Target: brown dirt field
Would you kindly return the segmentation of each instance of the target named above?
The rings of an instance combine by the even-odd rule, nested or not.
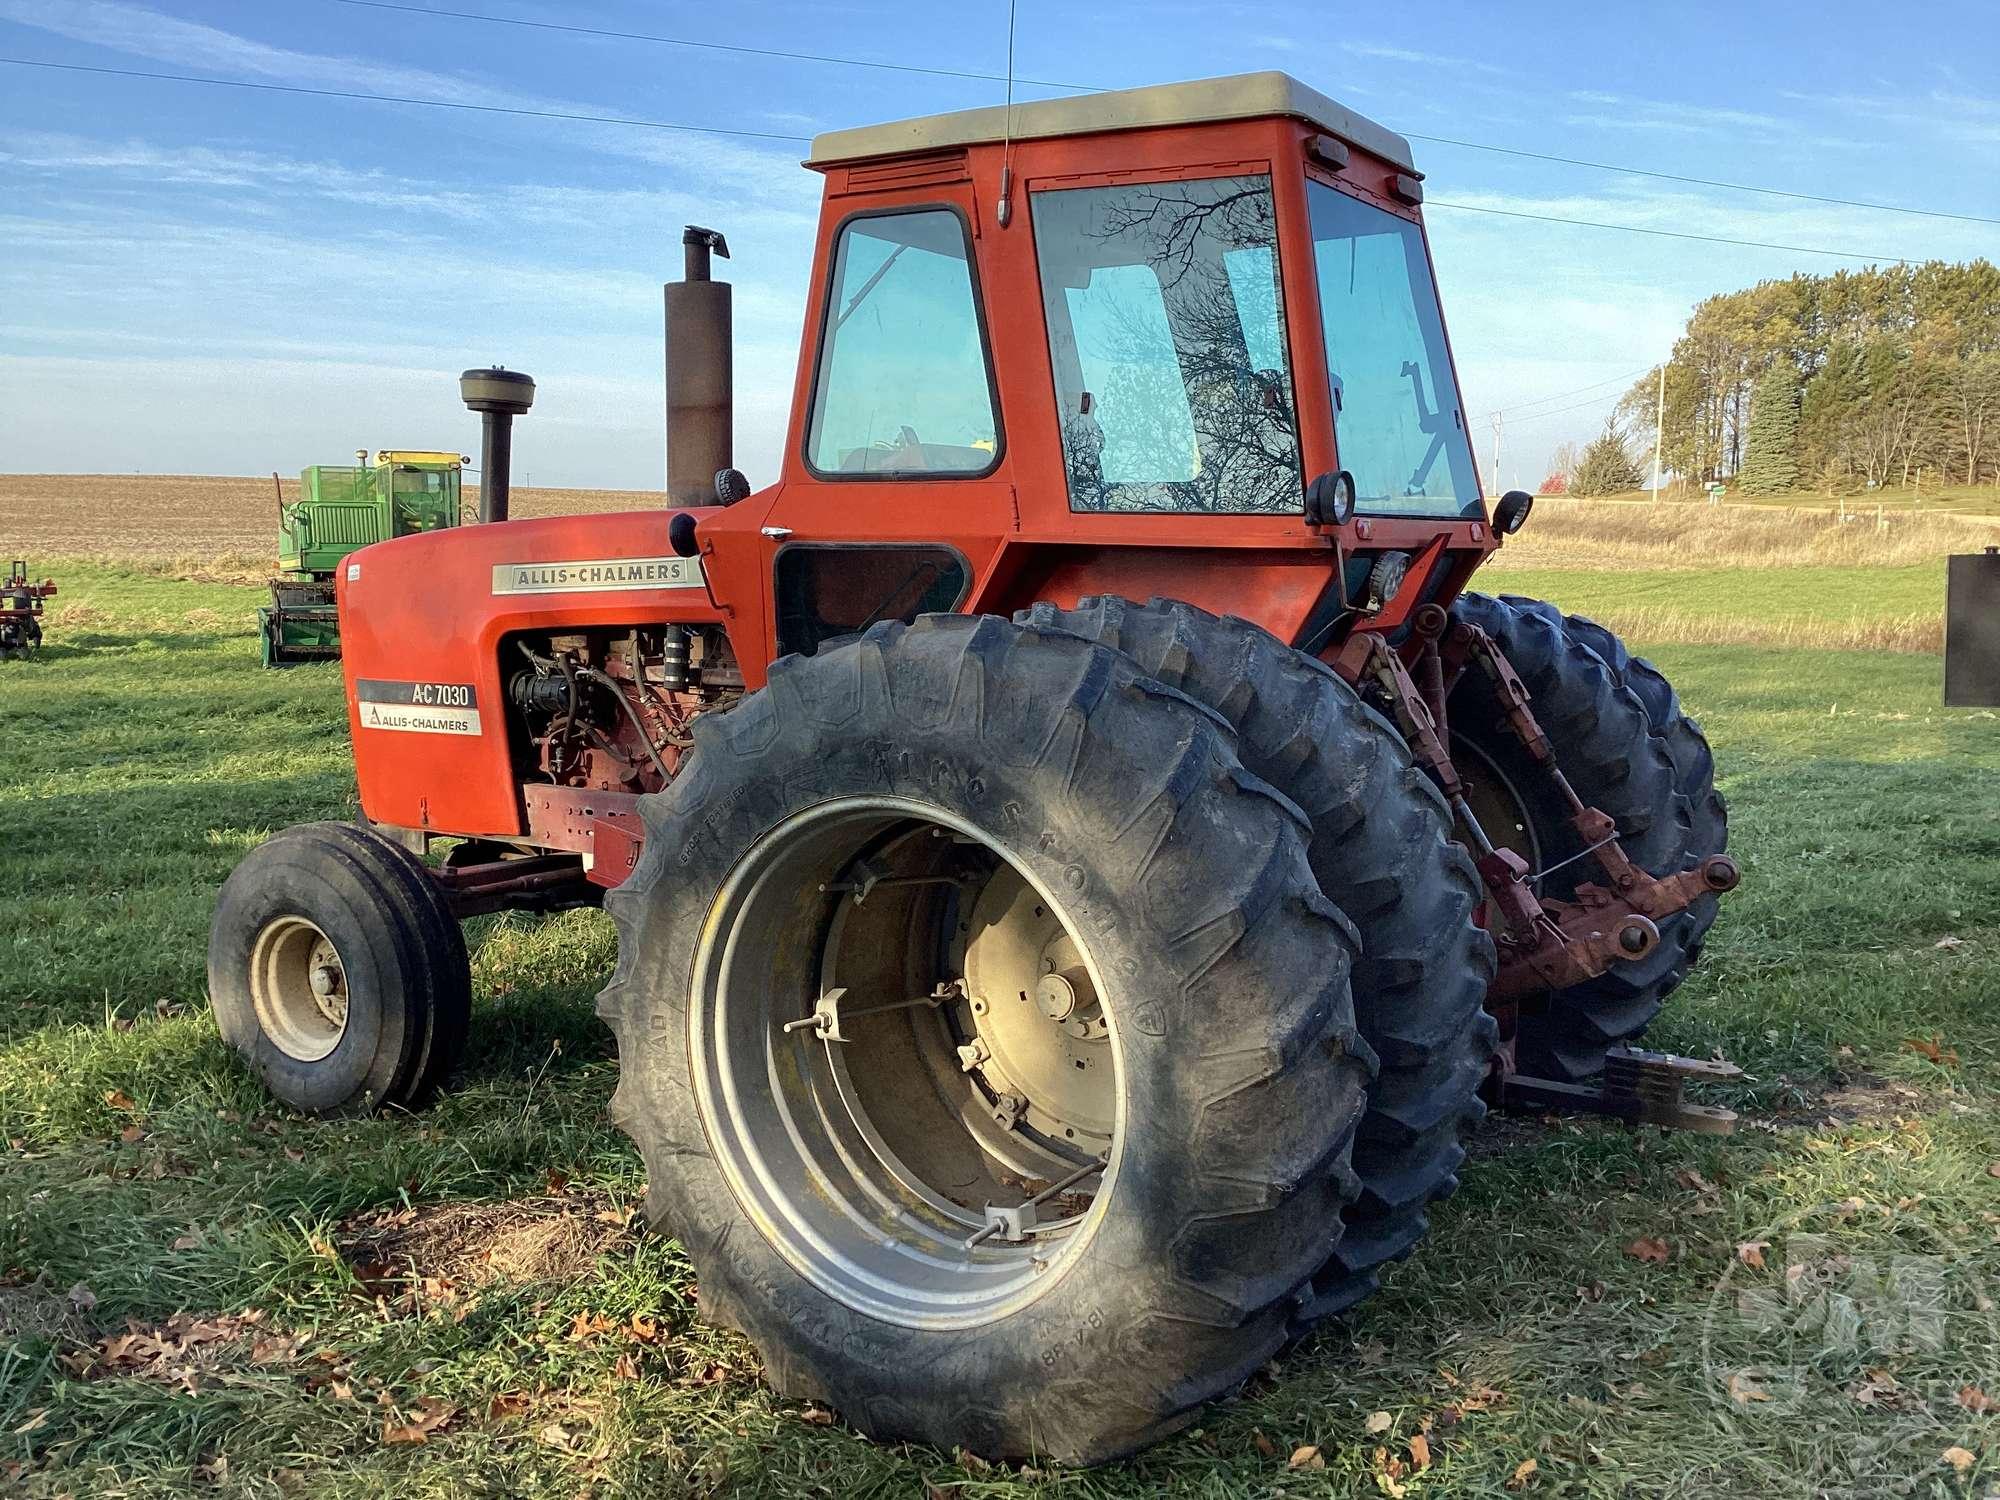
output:
[[[219,582],[244,573],[257,579],[269,573],[278,538],[271,478],[163,475],[72,475],[0,474],[0,550],[8,557],[202,559]],[[663,501],[657,492],[516,487],[512,493],[512,514],[517,518],[656,507]],[[296,496],[297,476],[283,480],[287,498]],[[465,499],[476,502],[477,486],[468,485]]]

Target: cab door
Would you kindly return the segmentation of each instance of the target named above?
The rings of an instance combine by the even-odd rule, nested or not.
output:
[[[786,476],[765,516],[776,654],[811,653],[826,641],[884,620],[961,609],[1019,524],[1013,489],[1002,477],[1004,428],[974,250],[976,208],[962,184],[930,189],[908,206],[867,208],[841,219],[833,230],[809,382],[786,461]]]

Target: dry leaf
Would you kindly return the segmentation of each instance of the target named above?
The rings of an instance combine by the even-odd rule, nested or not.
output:
[[[1288,1461],[1288,1467],[1295,1470],[1300,1469],[1322,1470],[1327,1466],[1318,1445],[1303,1445],[1294,1450]]]
[[[613,1370],[614,1377],[623,1380],[636,1380],[639,1376],[639,1367],[631,1352],[620,1352],[614,1363]]]
[[[835,1415],[829,1410],[815,1406],[807,1406],[799,1414],[802,1420],[811,1425],[820,1426],[832,1426],[835,1421]]]
[[[650,1343],[657,1337],[658,1331],[657,1321],[642,1314],[636,1313],[630,1318],[629,1329],[632,1337],[643,1343]]]
[[[1901,1389],[1894,1375],[1886,1369],[1877,1367],[1867,1371],[1864,1379],[1849,1388],[1849,1394],[1859,1403],[1865,1405],[1885,1404],[1892,1405],[1896,1404],[1893,1398]]]
[[[1385,1410],[1378,1410],[1367,1417],[1364,1426],[1366,1432],[1372,1436],[1388,1431],[1393,1422],[1391,1414]]]
[[[1988,1414],[2000,1410],[2000,1400],[1987,1395],[1979,1386],[1968,1383],[1960,1388],[1956,1396],[1957,1403],[1963,1408],[1976,1414]]]
[[[1703,1194],[1711,1194],[1719,1191],[1718,1186],[1704,1177],[1697,1169],[1685,1168],[1675,1172],[1676,1180],[1684,1187]]]
[[[193,1231],[179,1236],[171,1242],[170,1248],[175,1251],[182,1251],[198,1247],[201,1243],[201,1236]]]
[[[1965,940],[1955,935],[1946,934],[1934,943],[1934,949],[1948,951],[1956,949],[1965,945]]]
[[[1740,1242],[1736,1247],[1736,1257],[1743,1265],[1762,1270],[1765,1266],[1763,1251],[1771,1246],[1769,1241]]]
[[[142,1126],[132,1124],[123,1128],[119,1134],[120,1142],[127,1144],[134,1144],[144,1139],[146,1133]]]
[[[1277,1452],[1275,1443],[1259,1430],[1253,1430],[1252,1437],[1253,1445],[1261,1456],[1268,1458],[1275,1457]]]
[[[1390,1456],[1385,1448],[1377,1447],[1373,1452],[1372,1458],[1375,1482],[1378,1488],[1394,1500],[1400,1500],[1406,1493],[1406,1487],[1399,1482],[1405,1470],[1400,1460]]]
[[[121,1111],[128,1112],[135,1111],[137,1107],[135,1102],[121,1090],[113,1088],[104,1094],[104,1102],[112,1108]]]
[[[2000,1160],[1996,1160],[1988,1164],[1986,1174],[1991,1177],[2000,1178]]]
[[[1960,1060],[1955,1050],[1944,1047],[1939,1037],[1935,1034],[1928,1038],[1908,1038],[1902,1043],[1903,1050],[1915,1052],[1931,1062],[1943,1066],[1957,1066]]]
[[[1770,1397],[1761,1384],[1761,1377],[1747,1372],[1737,1372],[1728,1376],[1725,1385],[1731,1400],[1739,1404],[1770,1401]]]
[[[1538,1470],[1538,1461],[1529,1457],[1520,1463],[1506,1484],[1507,1489],[1515,1491],[1523,1489]]]
[[[552,1422],[537,1431],[536,1437],[546,1445],[566,1449],[571,1445],[571,1436],[561,1424]]]
[[[491,1397],[487,1409],[487,1421],[495,1422],[517,1418],[527,1411],[529,1403],[527,1395],[519,1393],[501,1393]]]
[[[33,1411],[25,1422],[13,1429],[15,1435],[27,1435],[39,1430],[47,1424],[49,1409],[41,1408]]]
[[[1976,1456],[1965,1448],[1955,1445],[1945,1449],[1940,1460],[1949,1464],[1961,1476],[1968,1474],[1976,1462]]]
[[[546,1191],[552,1195],[560,1194],[568,1187],[570,1179],[567,1174],[555,1169],[550,1169],[546,1176]]]
[[[1664,1263],[1669,1259],[1671,1252],[1670,1244],[1662,1238],[1646,1237],[1634,1240],[1625,1247],[1625,1253],[1631,1257],[1645,1262]]]
[[[424,1444],[430,1433],[445,1428],[457,1414],[457,1408],[434,1398],[420,1398],[418,1413],[408,1422],[399,1424],[392,1419],[385,1419],[382,1440],[385,1445]]]
[[[1431,1456],[1427,1438],[1420,1433],[1411,1437],[1409,1445],[1412,1467],[1420,1472],[1430,1466]]]
[[[68,1300],[74,1309],[79,1312],[90,1312],[97,1304],[97,1297],[89,1286],[81,1281],[70,1288],[66,1295]]]

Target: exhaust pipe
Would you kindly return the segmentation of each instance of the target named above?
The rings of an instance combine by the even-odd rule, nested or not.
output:
[[[733,415],[733,324],[731,284],[711,280],[711,255],[730,257],[726,241],[721,233],[690,224],[683,233],[684,280],[664,285],[667,492],[670,503],[683,506],[713,505],[718,502],[717,476],[732,467]]]
[[[533,380],[524,373],[495,367],[466,370],[461,375],[461,395],[467,407],[483,416],[479,519],[482,524],[508,520],[511,458],[511,426],[513,418],[530,410],[536,392]]]

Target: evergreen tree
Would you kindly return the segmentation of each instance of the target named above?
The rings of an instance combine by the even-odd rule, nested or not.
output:
[[[1799,419],[1798,388],[1795,366],[1788,359],[1780,359],[1754,383],[1747,429],[1745,460],[1738,480],[1745,493],[1769,495],[1796,489],[1799,473],[1797,450]]]
[[[1603,433],[1586,446],[1574,473],[1570,477],[1567,493],[1579,496],[1601,496],[1640,489],[1643,482],[1639,469],[1627,448],[1624,437],[1614,423],[1608,423]]]

